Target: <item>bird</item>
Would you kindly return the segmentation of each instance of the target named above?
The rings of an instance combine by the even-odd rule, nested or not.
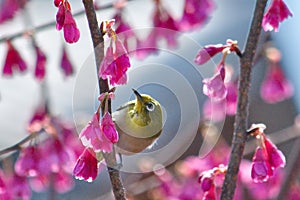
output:
[[[116,150],[119,154],[126,155],[131,155],[139,153],[148,148],[151,148],[162,132],[163,124],[162,109],[160,103],[149,95],[144,94],[140,94],[136,89],[132,89],[136,97],[135,100],[130,101],[125,104],[112,113],[112,117],[119,135],[119,139],[115,146]]]

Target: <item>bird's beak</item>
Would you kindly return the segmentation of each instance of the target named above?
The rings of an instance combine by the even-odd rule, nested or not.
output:
[[[132,89],[134,93],[136,96],[136,97],[139,102],[143,103],[143,99],[140,93],[139,93],[134,89]]]

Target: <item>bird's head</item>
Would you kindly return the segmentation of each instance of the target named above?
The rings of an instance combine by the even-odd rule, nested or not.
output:
[[[132,114],[133,119],[135,123],[141,126],[146,126],[150,124],[151,122],[156,123],[162,122],[162,111],[160,103],[156,100],[150,96],[148,95],[138,93],[137,91],[133,89],[133,91],[136,97],[135,103]]]

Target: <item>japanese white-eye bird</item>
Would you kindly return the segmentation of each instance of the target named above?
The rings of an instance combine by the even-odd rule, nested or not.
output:
[[[161,134],[163,125],[162,116],[162,111],[160,103],[149,95],[139,93],[133,89],[136,99],[125,104],[115,111],[112,116],[119,134],[119,140],[116,145],[116,152],[126,155],[136,154],[153,145],[156,140]]]

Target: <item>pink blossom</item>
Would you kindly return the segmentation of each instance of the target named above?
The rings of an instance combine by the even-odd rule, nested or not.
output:
[[[63,28],[65,19],[65,8],[64,4],[60,4],[58,8],[59,8],[57,13],[56,16],[56,28],[57,30],[61,30]]]
[[[30,120],[27,128],[28,132],[32,133],[41,131],[43,128],[47,123],[49,118],[48,119],[48,114],[47,109],[45,104],[41,104],[43,105],[39,105],[36,109]]]
[[[29,200],[31,197],[31,190],[28,183],[27,178],[24,176],[18,176],[16,174],[9,178],[8,183],[9,191],[12,197],[12,199],[16,199]]]
[[[27,66],[23,59],[22,58],[19,53],[14,47],[10,41],[7,41],[8,50],[7,53],[4,66],[3,69],[3,75],[5,75],[12,76],[14,68],[16,69],[14,70],[19,70],[20,72],[24,72],[27,68]]]
[[[54,174],[53,173],[54,177],[54,189],[59,193],[64,193],[71,190],[73,188],[74,184],[74,182],[70,174],[67,173],[61,170]]]
[[[273,0],[271,4],[268,9],[264,15],[262,23],[262,25],[265,31],[271,31],[274,29],[275,32],[278,32],[279,24],[279,23],[283,21],[290,16],[292,17],[293,15],[283,0]]]
[[[293,87],[290,82],[286,79],[282,71],[279,66],[273,65],[269,67],[269,69],[261,86],[261,91],[260,89],[261,96],[266,102],[271,103],[276,103],[284,100],[292,96],[293,94]]]
[[[126,73],[128,69],[131,65],[130,66],[130,61],[126,50],[123,45],[119,39],[116,39],[116,41],[111,41],[110,45],[107,49],[106,54],[100,66],[99,72],[99,76],[103,79],[105,79],[109,78],[111,86],[112,85],[121,84],[125,84],[127,81],[127,77]]]
[[[273,171],[269,162],[269,159],[267,153],[263,148],[259,147],[257,147],[252,161],[252,165],[251,176],[254,182],[265,182],[273,175]]]
[[[29,0],[2,0],[0,6],[0,24],[6,21],[7,20],[12,19],[17,11],[20,9],[22,9],[28,1]]]
[[[54,4],[57,8],[62,2],[62,0],[54,0]]]
[[[286,163],[285,157],[282,152],[278,149],[277,148],[267,137],[264,137],[264,144],[269,158],[269,162],[272,168],[284,167]]]
[[[101,130],[100,124],[99,121],[99,113],[95,113],[92,119],[88,124],[81,132],[79,136],[84,146],[92,148],[96,152],[103,151],[107,152],[111,152],[112,150],[113,143],[107,138]]]
[[[102,119],[101,128],[101,130],[108,139],[113,143],[114,143],[118,142],[119,136],[118,138],[118,133],[115,127],[115,125],[110,114],[107,112],[106,112]]]
[[[0,199],[3,200],[9,200],[13,198],[10,195],[8,186],[6,181],[3,175],[2,171],[0,171]]]
[[[226,96],[227,94],[227,90],[224,83],[225,73],[225,69],[222,65],[220,69],[213,77],[204,79],[203,82],[204,83],[203,88],[203,93],[212,99],[212,100],[217,101],[223,100]]]
[[[75,165],[73,172],[74,177],[80,180],[84,180],[90,182],[94,180],[97,176],[98,172],[97,164],[98,162],[96,158],[96,156],[93,150],[88,148],[86,148],[78,159]]]
[[[143,39],[144,40],[138,39],[137,41],[137,45],[135,51],[135,56],[138,57],[136,58],[141,60],[143,59],[149,55],[158,51],[157,44],[156,33],[155,31],[151,31],[147,38]]]
[[[208,171],[204,171],[206,172],[203,172],[199,178],[199,182],[201,186],[201,189],[205,192],[209,191],[212,188],[210,187],[215,187],[213,186],[214,184],[214,178],[212,174]]]
[[[64,37],[66,41],[66,42],[70,43],[74,43],[78,41],[80,36],[80,34],[79,29],[78,29],[75,21],[72,15],[70,10],[66,10],[65,13],[65,17],[63,29],[64,33]]]
[[[182,17],[180,21],[180,29],[183,30],[187,31],[193,29],[194,29],[202,25],[208,20],[209,16],[212,12],[214,5],[212,0],[185,0],[184,9]]]
[[[39,175],[32,177],[29,179],[29,183],[32,189],[37,192],[41,192],[46,190],[49,186],[50,185],[49,180],[49,174],[45,175]]]
[[[64,1],[58,2],[60,1],[54,1],[55,5],[58,5],[58,11],[56,15],[56,26],[57,30],[59,30],[63,29],[64,33],[64,37],[67,43],[74,43],[78,41],[80,37],[80,32],[72,15],[71,11],[71,7],[68,1],[66,0]]]
[[[54,137],[50,137],[45,141],[42,144],[41,142],[42,148],[42,154],[44,157],[41,162],[43,162],[45,166],[46,165],[48,164],[51,168],[51,172],[57,172],[65,168],[69,168],[67,167],[70,166],[70,158],[69,154],[66,149],[64,144],[58,138]]]
[[[225,46],[221,44],[216,44],[218,45],[208,45],[203,48],[199,50],[194,61],[195,63],[201,65],[205,63],[214,56],[218,53],[222,52],[223,50],[226,46]]]
[[[203,112],[204,118],[208,120],[212,120],[214,122],[218,122],[224,119],[226,115],[226,100],[214,101],[209,98],[204,102],[203,107]]]
[[[166,39],[167,42],[169,47],[175,47],[176,45],[176,40],[177,34],[176,34],[179,29],[177,26],[177,22],[174,19],[162,5],[160,2],[161,1],[156,1],[154,14],[153,15],[153,23],[154,27],[158,27],[160,29],[154,28],[151,30],[153,31],[156,37],[156,43],[160,37],[161,38]]]
[[[35,77],[40,81],[42,81],[44,79],[46,71],[45,65],[46,63],[46,57],[44,53],[42,52],[40,48],[36,47],[35,46],[36,54],[36,58],[35,73]]]
[[[112,18],[115,19],[116,25],[116,29],[115,31],[123,42],[124,45],[127,50],[128,50],[128,42],[131,38],[134,39],[135,39],[135,34],[131,27],[128,23],[123,20],[122,14],[120,11]]]
[[[60,64],[62,71],[63,69],[64,74],[66,77],[72,75],[74,72],[73,66],[67,54],[66,49],[64,46],[62,52],[61,64],[61,66]]]
[[[48,174],[50,171],[50,167],[47,162],[46,164],[43,160],[44,158],[42,154],[41,147],[37,146],[30,146],[25,148],[21,151],[20,155],[15,164],[15,170],[18,175],[23,176],[36,176],[40,174]]]
[[[232,81],[226,83],[227,94],[226,97],[226,114],[229,115],[235,115],[236,113],[237,104],[238,90],[237,83]]]
[[[203,196],[202,200],[214,200],[218,199],[216,197],[215,185],[213,183],[212,185],[208,191],[205,191]]]

